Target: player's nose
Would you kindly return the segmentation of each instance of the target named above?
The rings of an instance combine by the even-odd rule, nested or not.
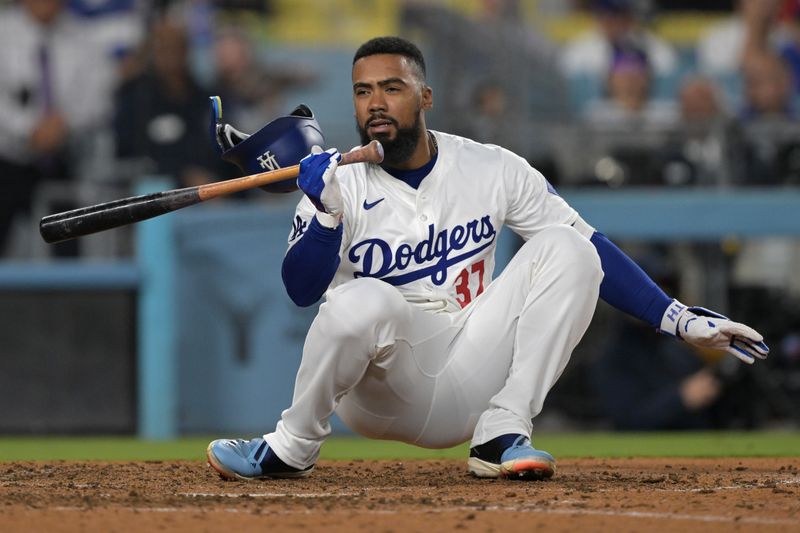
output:
[[[370,113],[374,113],[387,110],[386,101],[381,91],[373,91],[369,103],[369,108]]]

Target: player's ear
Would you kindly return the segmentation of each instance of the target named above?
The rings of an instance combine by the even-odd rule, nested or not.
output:
[[[433,91],[431,87],[427,85],[424,85],[422,91],[422,108],[427,110],[433,108]]]

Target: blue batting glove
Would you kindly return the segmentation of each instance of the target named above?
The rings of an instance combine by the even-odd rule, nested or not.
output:
[[[340,188],[335,174],[338,164],[341,159],[341,155],[334,147],[324,152],[319,146],[314,146],[310,154],[301,160],[299,175],[297,181],[298,186],[306,195],[315,206],[319,212],[328,214],[335,219],[337,226],[343,212],[343,201]],[[318,217],[322,223],[322,217]]]

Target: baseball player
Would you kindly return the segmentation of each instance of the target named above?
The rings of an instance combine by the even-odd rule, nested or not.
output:
[[[768,349],[757,331],[700,307],[689,307],[666,295],[637,265],[570,207],[540,174],[523,159],[502,148],[426,128],[425,112],[433,106],[432,89],[426,85],[424,58],[415,45],[398,37],[378,37],[363,44],[356,52],[352,67],[353,99],[362,145],[376,138],[384,145],[385,162],[337,167],[341,154],[316,148],[302,160],[297,186],[306,194],[298,204],[282,271],[288,295],[302,307],[326,297],[307,335],[292,401],[273,432],[251,440],[221,439],[208,444],[208,461],[224,478],[301,477],[311,472],[330,430],[329,419],[334,412],[353,430],[369,438],[397,440],[428,448],[447,448],[471,439],[468,471],[481,478],[547,479],[555,473],[555,458],[531,444],[532,421],[591,321],[598,295],[610,304],[650,324],[659,331],[695,345],[726,350],[748,363],[767,356]],[[497,279],[492,280],[497,235],[505,224],[526,241]]]

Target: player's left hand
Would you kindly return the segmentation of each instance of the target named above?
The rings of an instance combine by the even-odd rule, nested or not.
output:
[[[691,344],[702,347],[724,350],[734,355],[746,363],[753,364],[756,358],[765,359],[769,352],[769,348],[763,341],[763,336],[753,329],[746,325],[732,321],[722,315],[701,307],[688,307],[674,299],[672,304],[668,307],[662,319],[661,331],[678,337]]]

